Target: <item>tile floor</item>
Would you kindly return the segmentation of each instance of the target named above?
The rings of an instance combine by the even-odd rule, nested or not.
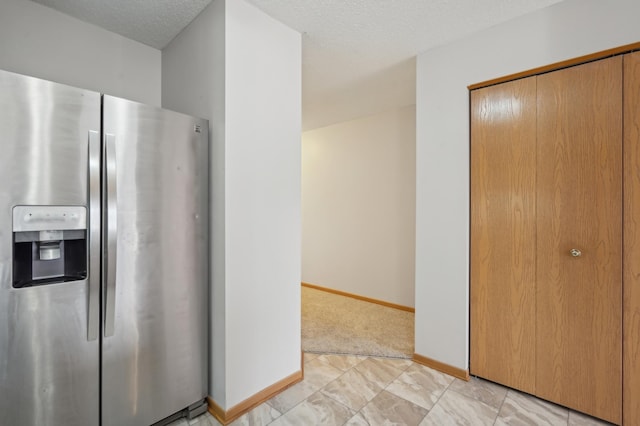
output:
[[[305,379],[262,404],[233,422],[234,426],[271,425],[275,426],[338,425],[354,426],[365,425],[435,425],[439,426],[458,425],[533,425],[598,426],[607,423],[484,380],[473,378],[467,383],[408,360],[353,356],[308,354],[304,355],[305,369]],[[181,419],[170,426],[219,426],[218,422],[208,413],[190,421]]]

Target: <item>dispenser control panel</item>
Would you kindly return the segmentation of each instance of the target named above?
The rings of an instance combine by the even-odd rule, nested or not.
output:
[[[39,286],[73,281],[84,280],[87,276],[87,222],[85,206],[29,206],[22,205],[13,207],[13,288],[21,288]]]
[[[86,229],[86,208],[82,206],[15,206],[13,209],[13,232],[43,231],[70,230],[79,229]]]

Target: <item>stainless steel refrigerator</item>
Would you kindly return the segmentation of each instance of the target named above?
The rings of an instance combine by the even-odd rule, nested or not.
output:
[[[121,99],[0,70],[0,426],[147,426],[190,407],[192,414],[205,410],[207,350],[208,123],[203,120]]]

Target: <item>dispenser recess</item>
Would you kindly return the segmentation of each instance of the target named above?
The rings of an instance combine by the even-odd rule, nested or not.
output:
[[[87,275],[87,231],[86,210],[85,206],[14,206],[13,211],[13,288],[20,288],[86,279]]]

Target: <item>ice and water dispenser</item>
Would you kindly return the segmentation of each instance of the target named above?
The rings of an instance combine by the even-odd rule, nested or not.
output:
[[[86,208],[82,206],[14,206],[13,211],[13,287],[18,288],[27,287],[85,279],[87,275],[87,231]]]

